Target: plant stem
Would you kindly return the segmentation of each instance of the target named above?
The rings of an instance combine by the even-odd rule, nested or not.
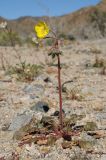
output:
[[[63,127],[63,122],[62,109],[62,93],[61,80],[61,72],[60,59],[60,55],[58,54],[57,58],[58,56],[58,80],[59,94],[59,99],[60,111],[60,116],[59,114],[60,118],[59,116],[60,120],[61,131]]]

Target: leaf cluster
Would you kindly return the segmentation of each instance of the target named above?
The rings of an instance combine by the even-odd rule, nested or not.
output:
[[[61,55],[62,55],[62,51],[56,50],[52,50],[54,51],[49,52],[48,56],[51,56],[53,60],[56,56]]]
[[[33,81],[35,77],[39,75],[41,70],[44,68],[40,65],[32,64],[26,64],[25,60],[24,62],[22,62],[18,64],[15,65],[17,66],[14,66],[10,67],[7,73],[12,75],[15,74],[16,75],[16,79],[20,81]]]

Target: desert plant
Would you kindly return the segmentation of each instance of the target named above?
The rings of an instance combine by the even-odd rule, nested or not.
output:
[[[12,30],[12,29],[6,26],[6,27],[1,30],[0,31],[0,45],[5,46],[15,46],[15,44],[21,45],[21,40],[18,34],[19,33],[17,33],[13,31]]]
[[[98,67],[96,68],[104,67],[104,60],[103,59],[99,59],[97,55],[95,57],[95,61],[93,65],[93,67]]]
[[[69,91],[66,92],[66,97],[69,99],[73,100],[82,101],[84,98],[84,96],[79,89],[75,87],[76,88],[73,88]]]
[[[48,55],[52,57],[52,59],[56,58],[57,56],[58,66],[57,64],[58,72],[58,81],[59,97],[59,102],[60,114],[59,118],[60,116],[60,128],[62,131],[63,125],[63,117],[62,113],[63,115],[62,108],[62,94],[61,79],[61,71],[60,60],[60,56],[62,53],[59,48],[59,42],[58,44],[59,40],[58,37],[56,33],[54,33],[54,31],[49,28],[49,27],[45,22],[41,21],[42,22],[37,22],[39,23],[35,25],[35,29],[36,35],[38,39],[38,41],[42,40],[43,39],[49,39],[53,40],[53,44],[50,50],[49,49],[49,53]],[[49,33],[50,31],[51,33],[51,35],[47,37],[47,36]]]
[[[96,55],[103,53],[101,51],[101,50],[95,47],[92,47],[91,50],[92,53]]]
[[[52,46],[53,42],[53,40],[51,39],[47,39],[46,42],[47,47],[48,46]]]
[[[76,39],[74,36],[74,35],[69,34],[67,37],[67,39],[71,41],[75,41]]]
[[[93,47],[92,49],[91,47],[91,52],[94,54],[95,58],[94,62],[93,67],[98,67],[96,68],[104,67],[105,64],[104,59],[100,58],[99,59],[99,54],[101,54],[102,53],[100,49]]]
[[[12,66],[8,69],[7,73],[11,75],[13,74],[17,74],[16,75],[17,80],[22,81],[27,81],[25,82],[29,81],[27,82],[32,81],[33,81],[36,76],[38,76],[41,71],[43,67],[39,65],[33,64],[27,64],[25,61],[20,63],[15,65],[16,66]]]
[[[15,47],[16,43],[17,44],[21,45],[21,41],[17,33],[12,31],[12,29],[8,27],[8,26],[7,22],[3,22],[1,23],[0,24],[0,36],[1,34],[0,39],[0,45],[7,46],[12,46],[13,49],[16,53],[16,58],[18,58],[21,64],[21,61],[22,63],[20,53],[18,51]],[[0,53],[1,61],[2,69],[5,70],[6,70],[6,66],[7,64],[9,68],[10,67],[9,63],[6,58],[3,54],[4,53]],[[6,52],[6,48],[5,46],[5,50]]]
[[[59,36],[59,38],[67,39],[67,35],[63,33],[60,33]]]
[[[104,66],[101,71],[101,75],[106,75],[106,66]]]

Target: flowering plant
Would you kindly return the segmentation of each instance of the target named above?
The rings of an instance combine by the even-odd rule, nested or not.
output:
[[[49,27],[45,22],[41,21],[39,22],[37,22],[39,23],[35,25],[35,30],[36,34],[39,39],[42,39],[46,37],[50,30],[49,31]]]
[[[59,44],[58,41],[59,41],[57,36],[50,28],[45,22],[41,21],[37,23],[34,28],[35,30],[36,35],[39,41],[39,39],[41,39],[50,38],[54,40],[53,43],[53,44],[48,55],[52,57],[53,58],[57,57],[58,63],[58,80],[59,96],[59,101],[60,113],[59,118],[60,116],[60,125],[61,129],[63,128],[63,124],[62,109],[62,95],[61,80],[61,73],[60,60],[60,56],[62,52],[61,52],[59,48]],[[52,36],[48,36],[47,38],[47,36],[51,31]]]

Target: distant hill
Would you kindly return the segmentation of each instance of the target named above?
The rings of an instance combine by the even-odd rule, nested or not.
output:
[[[17,19],[13,20],[6,20],[5,18],[1,17],[0,18],[0,22],[5,20],[8,21],[9,26],[15,31],[19,33],[19,34],[22,38],[26,38],[26,37],[31,35],[35,33],[34,32],[33,28],[36,23],[39,19],[42,19],[48,22],[51,26],[55,28],[58,33],[67,35],[71,35],[75,37],[75,38],[86,39],[92,39],[106,37],[106,0],[102,0],[100,3],[95,6],[91,6],[89,7],[83,8],[73,13],[57,17],[30,17],[32,16],[21,17]]]

